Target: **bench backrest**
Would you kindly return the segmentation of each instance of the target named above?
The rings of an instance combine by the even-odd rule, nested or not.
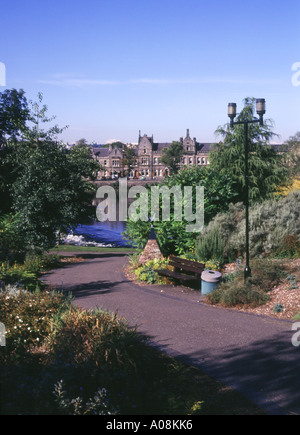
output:
[[[177,269],[193,272],[197,274],[201,274],[203,272],[205,265],[201,263],[184,259],[177,257],[173,256],[169,256],[169,265],[174,267]]]

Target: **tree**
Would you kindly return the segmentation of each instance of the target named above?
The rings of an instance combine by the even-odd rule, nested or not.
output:
[[[82,138],[80,139],[76,142],[77,147],[78,146],[88,145],[87,140],[84,138]]]
[[[183,153],[183,145],[181,142],[177,142],[173,141],[169,148],[164,148],[160,160],[160,162],[166,165],[169,169],[171,174],[177,174],[179,170],[182,157]]]
[[[195,213],[196,203],[196,186],[204,186],[204,222],[208,223],[217,213],[226,211],[230,203],[236,201],[237,195],[233,188],[233,183],[228,175],[220,175],[212,171],[210,167],[202,168],[195,167],[185,167],[176,174],[167,178],[157,186],[160,188],[166,186],[171,190],[174,187],[179,188],[183,194],[186,186],[193,187],[192,197],[193,213]],[[163,254],[166,256],[173,254],[178,255],[187,253],[194,250],[198,232],[189,232],[186,230],[188,223],[184,211],[184,202],[186,199],[182,194],[182,220],[175,220],[174,201],[170,200],[170,220],[162,220],[163,197],[160,198],[160,204],[159,217],[159,221],[154,222],[158,242]],[[148,222],[128,220],[125,235],[132,243],[140,248],[144,247],[149,237],[150,227]],[[148,188],[149,196],[149,209],[151,204],[151,187]],[[149,216],[152,211],[149,210]]]
[[[136,159],[136,155],[135,150],[134,148],[125,147],[123,150],[123,156],[121,162],[122,167],[127,169],[128,174],[130,174],[131,171],[135,164]]]
[[[288,155],[287,156],[287,160],[289,168],[290,168],[292,177],[296,177],[299,178],[300,176],[300,131],[295,134],[295,135],[290,137],[285,143],[286,143],[289,149]]]
[[[272,197],[277,190],[279,186],[285,185],[288,181],[288,173],[287,169],[284,165],[284,157],[275,151],[269,144],[271,138],[275,136],[273,129],[273,122],[267,119],[262,127],[258,124],[249,124],[249,133],[248,137],[249,149],[249,196],[250,202],[260,201]],[[243,201],[244,197],[244,186],[245,182],[244,165],[244,129],[243,125],[235,125],[231,131],[228,130],[228,124],[223,127],[218,127],[215,134],[220,135],[224,138],[224,142],[220,144],[216,144],[215,148],[210,154],[210,163],[213,170],[221,175],[227,174],[233,180],[238,197],[237,201]],[[238,121],[249,120],[253,119],[255,111],[255,98],[246,98],[244,107],[238,117]]]
[[[6,144],[7,138],[14,140],[18,138],[21,132],[23,132],[26,127],[26,123],[29,116],[29,112],[28,103],[26,98],[25,93],[22,89],[18,91],[15,89],[10,90],[6,90],[0,94],[0,147]]]
[[[51,122],[54,118],[47,118],[47,106],[42,105],[43,95],[39,94],[37,103],[30,102],[31,106],[27,115],[27,123],[23,124],[18,137],[12,129],[13,134],[9,137],[9,130],[5,130],[12,150],[8,161],[13,163],[14,180],[10,187],[11,201],[11,209],[18,217],[18,225],[23,237],[25,244],[46,249],[54,245],[57,231],[65,231],[81,223],[93,215],[92,199],[96,187],[89,181],[95,177],[100,165],[92,158],[90,146],[82,144],[75,146],[70,150],[66,149],[58,140],[58,135],[64,130],[55,125],[47,129],[42,128],[42,124]]]
[[[13,187],[14,199],[14,210],[19,216],[22,222],[23,236],[27,244],[47,249],[55,244],[57,232],[64,232],[84,221],[93,214],[92,201],[93,185],[85,181],[82,177],[87,175],[86,169],[82,170],[82,161],[60,145],[46,141],[42,146],[23,154],[21,173]]]
[[[23,90],[6,90],[0,94],[0,215],[5,214],[10,212],[12,207],[12,198],[10,189],[17,177],[16,162],[14,157],[17,141],[25,130],[27,121],[29,116],[29,110],[27,101]]]

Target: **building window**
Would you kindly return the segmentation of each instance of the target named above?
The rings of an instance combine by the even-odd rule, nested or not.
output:
[[[107,164],[107,160],[104,160],[104,166],[108,165]]]
[[[112,160],[112,166],[115,167],[120,167],[120,160],[119,159],[117,160]]]
[[[145,148],[143,151],[145,155],[147,151],[147,150]]]
[[[145,166],[149,164],[148,158],[142,158],[141,160],[141,164]]]
[[[156,156],[154,159],[154,164],[158,164],[158,159]]]
[[[191,158],[189,158],[189,163],[192,164],[193,164],[193,159]]]

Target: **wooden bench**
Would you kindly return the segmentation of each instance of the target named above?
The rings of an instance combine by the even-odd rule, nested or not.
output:
[[[173,256],[169,256],[169,266],[172,266],[174,269],[174,271],[167,269],[157,270],[158,274],[174,279],[178,281],[186,283],[190,282],[196,283],[196,282],[200,283],[202,273],[204,269],[205,265],[201,263],[180,258]]]

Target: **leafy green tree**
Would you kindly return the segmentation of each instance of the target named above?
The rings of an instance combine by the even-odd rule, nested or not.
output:
[[[93,215],[92,198],[96,189],[90,181],[95,178],[100,166],[92,157],[91,147],[81,143],[68,151],[58,140],[58,136],[63,130],[56,125],[43,129],[44,125],[54,120],[47,116],[47,106],[42,104],[44,98],[39,94],[37,103],[30,102],[31,109],[27,112],[27,122],[23,124],[17,136],[13,130],[6,130],[6,139],[9,144],[10,153],[6,160],[12,167],[14,176],[12,183],[9,187],[10,199],[10,208],[18,217],[18,231],[21,232],[25,244],[45,249],[53,246],[56,240],[56,233],[60,231],[66,231],[87,219]],[[9,135],[13,131],[13,135]]]
[[[183,145],[181,142],[177,142],[173,141],[169,148],[165,148],[163,149],[161,159],[160,157],[160,162],[166,165],[169,169],[171,174],[177,174],[179,170],[182,157],[183,153]]]
[[[249,124],[248,145],[249,143],[249,196],[250,202],[260,201],[272,197],[279,187],[288,183],[288,172],[284,162],[284,157],[278,153],[269,145],[270,141],[275,135],[273,131],[273,124],[271,120],[265,120],[263,127],[257,123]],[[210,162],[212,170],[221,175],[227,175],[233,180],[236,191],[238,194],[238,200],[243,201],[244,199],[245,175],[244,171],[245,167],[244,136],[244,125],[235,125],[232,130],[228,130],[228,124],[223,127],[218,127],[216,134],[221,135],[224,140],[222,144],[216,144],[215,148],[210,154]],[[255,99],[251,98],[246,98],[244,107],[236,119],[239,121],[252,120],[255,113]]]
[[[233,181],[228,174],[220,174],[212,169],[210,166],[202,167],[193,166],[191,167],[185,167],[176,174],[164,180],[161,184],[169,187],[178,186],[182,189],[186,186],[204,186],[204,202],[205,224],[211,221],[217,213],[227,211],[230,203],[235,203],[238,199],[238,195],[235,190]],[[193,201],[195,204],[195,197]]]
[[[216,214],[227,210],[230,203],[236,201],[237,195],[233,188],[233,184],[228,175],[220,175],[214,172],[208,167],[204,168],[194,167],[185,167],[176,174],[165,179],[158,187],[166,186],[167,188],[178,187],[184,194],[184,187],[189,186],[194,187],[192,196],[193,212],[195,214],[196,200],[196,186],[204,186],[204,222],[208,223]],[[170,201],[170,220],[162,221],[162,197],[160,200],[159,221],[154,222],[154,226],[160,248],[165,256],[172,254],[179,255],[194,251],[196,240],[199,234],[194,232],[188,232],[186,229],[189,222],[185,219],[184,210],[184,195],[182,195],[182,219],[179,221],[175,219],[174,210],[174,201]],[[148,239],[150,231],[150,226],[148,222],[128,220],[125,234],[126,238],[140,248],[144,247]],[[151,216],[150,203],[151,205],[151,190],[150,186],[148,190],[149,200],[149,216]]]
[[[18,91],[15,89],[10,90],[6,90],[0,93],[0,146],[4,145],[8,139],[13,140],[17,139],[22,131],[26,128],[26,123],[29,116],[29,112],[28,103],[26,98],[25,93],[22,89]]]
[[[46,141],[42,146],[24,153],[21,169],[21,173],[13,187],[14,199],[14,209],[19,215],[23,232],[23,236],[27,244],[47,249],[55,244],[57,231],[66,231],[76,225],[85,221],[93,213],[92,202],[92,184],[84,181],[82,177],[87,175],[86,169],[82,170],[82,161],[60,145]]]
[[[121,161],[121,164],[123,168],[127,168],[127,171],[129,175],[131,171],[134,167],[136,159],[136,155],[135,150],[134,148],[125,147],[123,150],[123,157]]]
[[[6,90],[0,94],[0,215],[5,214],[10,212],[12,207],[12,197],[10,189],[16,179],[17,175],[15,158],[14,158],[17,141],[26,128],[26,122],[29,116],[29,109],[27,100],[26,100],[24,91],[12,89],[13,90]]]

